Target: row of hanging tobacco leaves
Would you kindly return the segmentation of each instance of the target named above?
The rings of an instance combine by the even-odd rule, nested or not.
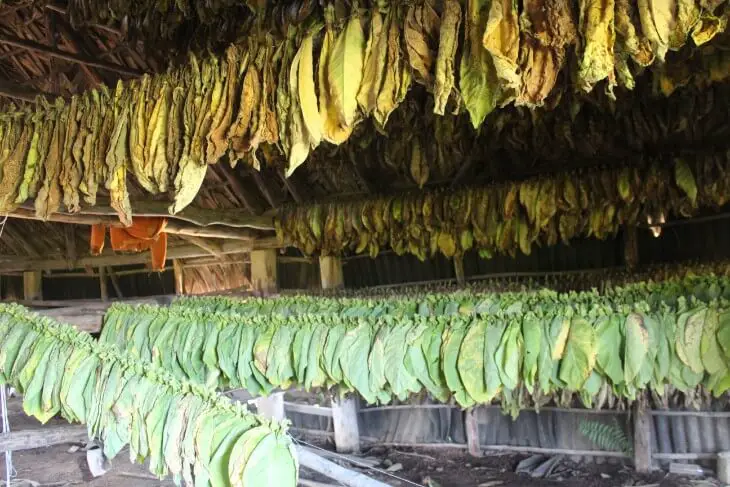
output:
[[[592,170],[533,178],[518,182],[507,182],[480,188],[375,197],[363,200],[315,204],[282,208],[274,221],[279,240],[297,247],[307,254],[337,255],[347,251],[377,255],[380,249],[391,248],[399,255],[409,252],[423,260],[440,252],[448,258],[476,248],[482,257],[488,258],[497,253],[514,256],[518,250],[529,256],[534,245],[554,245],[559,241],[568,242],[575,237],[591,237],[603,239],[615,234],[621,225],[650,225],[662,222],[670,216],[691,216],[698,207],[718,208],[727,203],[730,193],[730,156],[699,158],[693,161],[677,158],[670,164],[655,162],[647,166]]]
[[[89,335],[35,314],[17,305],[0,304],[0,382],[10,384],[22,394],[24,411],[45,423],[59,413],[70,422],[86,423],[89,437],[102,441],[105,455],[112,459],[128,444],[132,463],[148,460],[150,471],[161,478],[171,475],[177,485],[220,486],[297,485],[298,465],[293,446],[284,426],[255,415],[211,390],[185,380],[112,346],[97,342]]]
[[[391,113],[404,99],[414,80],[433,92],[435,114],[466,110],[477,128],[491,110],[508,103],[539,107],[551,92],[567,59],[575,53],[574,85],[586,92],[606,78],[609,89],[618,81],[631,88],[630,73],[662,59],[668,49],[679,49],[691,37],[696,46],[707,42],[725,27],[726,2],[683,1],[676,3],[590,0],[526,0],[520,7],[515,1],[456,0],[405,2],[384,0],[345,8],[340,2],[313,9],[279,32],[264,8],[244,42],[230,47],[224,56],[192,57],[187,65],[153,77],[146,76],[110,90],[104,87],[49,106],[42,102],[0,115],[0,212],[7,212],[32,197],[39,217],[47,217],[64,205],[69,212],[78,211],[82,200],[93,206],[100,185],[107,189],[123,223],[131,223],[131,210],[127,187],[127,172],[133,172],[142,188],[152,193],[171,193],[173,214],[191,202],[201,186],[207,166],[227,154],[231,164],[243,159],[258,168],[256,150],[281,150],[288,159],[288,175],[323,141],[338,145],[348,139],[356,125],[370,116],[383,130]]]
[[[462,407],[498,401],[515,416],[520,409],[548,404],[571,405],[577,395],[587,407],[620,407],[647,389],[668,401],[676,393],[683,394],[688,404],[701,405],[706,392],[720,397],[730,389],[730,314],[725,300],[705,302],[681,296],[672,306],[659,299],[653,306],[629,293],[623,299],[592,294],[566,295],[545,292],[492,297],[491,301],[475,304],[467,314],[464,303],[441,296],[444,307],[431,306],[428,313],[413,312],[411,302],[399,311],[383,306],[381,315],[368,310],[380,306],[374,301],[361,307],[284,315],[263,304],[257,312],[243,314],[200,310],[197,303],[185,301],[173,307],[115,305],[107,312],[101,340],[128,350],[145,360],[155,362],[179,377],[221,388],[242,387],[254,394],[266,394],[277,388],[297,387],[305,389],[337,387],[340,393],[356,391],[369,403],[383,403],[425,392],[441,402],[453,400]],[[304,297],[286,299],[291,312],[303,309],[295,303]],[[642,293],[649,298],[654,289],[649,285]]]

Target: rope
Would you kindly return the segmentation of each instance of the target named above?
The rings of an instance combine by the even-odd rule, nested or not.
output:
[[[299,439],[293,438],[296,443],[321,451],[326,452],[328,456],[333,456],[364,469],[372,470],[380,474],[390,477],[406,484],[418,487],[422,487],[422,485],[403,478],[381,469],[369,465],[364,463],[361,463],[351,457],[345,456],[317,446]]]

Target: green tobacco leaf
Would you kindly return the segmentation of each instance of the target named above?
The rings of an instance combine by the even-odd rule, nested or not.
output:
[[[649,346],[649,336],[642,316],[636,313],[632,313],[627,318],[625,324],[625,333],[626,337],[624,351],[625,362],[624,369],[624,381],[628,384],[633,384],[646,360]]]
[[[568,390],[576,391],[580,391],[593,370],[596,360],[596,341],[594,329],[588,322],[583,319],[575,316],[571,321],[569,334],[566,344],[564,355],[560,365],[559,377],[565,383]]]

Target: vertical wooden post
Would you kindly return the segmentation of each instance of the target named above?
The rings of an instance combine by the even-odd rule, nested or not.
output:
[[[251,280],[254,290],[267,294],[278,292],[277,265],[277,251],[274,249],[267,250],[255,250],[251,252]]]
[[[333,398],[332,403],[334,434],[335,443],[337,451],[344,453],[358,452],[360,448],[357,399],[352,396],[344,398]],[[319,258],[321,283],[322,289],[344,289],[344,281],[341,258],[337,257],[328,256]]]
[[[477,416],[477,412],[476,408],[470,408],[465,411],[465,430],[469,455],[476,457],[481,457],[482,453],[480,448],[478,423]]]
[[[269,396],[256,398],[255,401],[258,413],[268,418],[279,421],[283,421],[285,419],[284,400],[284,393],[282,392],[271,393]]]
[[[332,398],[332,411],[334,435],[336,450],[341,453],[351,453],[360,451],[360,440],[357,410],[358,410],[356,397],[351,396],[344,398]]]
[[[99,282],[100,286],[101,300],[105,302],[109,300],[107,277],[106,267],[102,266],[98,268],[99,276]]]
[[[463,256],[458,255],[453,258],[453,260],[456,280],[459,287],[463,287],[466,283],[464,271],[463,260]]]
[[[628,270],[633,270],[637,268],[639,264],[638,235],[637,226],[624,226],[624,258],[625,264]]]
[[[28,301],[39,300],[43,300],[42,291],[42,271],[27,271],[23,273],[23,278],[24,300]]]
[[[185,291],[184,286],[184,270],[181,259],[173,259],[173,266],[175,287],[175,291],[176,295],[183,295]]]
[[[634,461],[636,471],[640,473],[650,473],[652,469],[651,436],[651,413],[648,408],[648,403],[646,395],[640,395],[634,404],[633,416],[634,424]]]
[[[341,259],[339,257],[325,256],[327,257],[319,257],[321,284],[323,289],[340,289],[344,288],[344,279]]]

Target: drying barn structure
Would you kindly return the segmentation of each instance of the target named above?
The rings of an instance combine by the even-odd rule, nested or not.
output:
[[[723,452],[730,451],[730,82],[730,4],[723,0],[210,0],[58,0],[14,0],[0,4],[0,378],[18,392],[28,416],[79,423],[110,459],[123,450],[157,476],[185,485],[297,485],[300,466],[316,470],[347,485],[383,485],[340,467],[299,444],[299,438],[317,438],[344,453],[379,446],[461,448],[477,458],[486,451],[569,456],[582,461],[626,460],[642,473],[692,461],[723,471]],[[79,439],[79,428],[55,426],[24,433],[6,431],[0,449],[25,449]]]

